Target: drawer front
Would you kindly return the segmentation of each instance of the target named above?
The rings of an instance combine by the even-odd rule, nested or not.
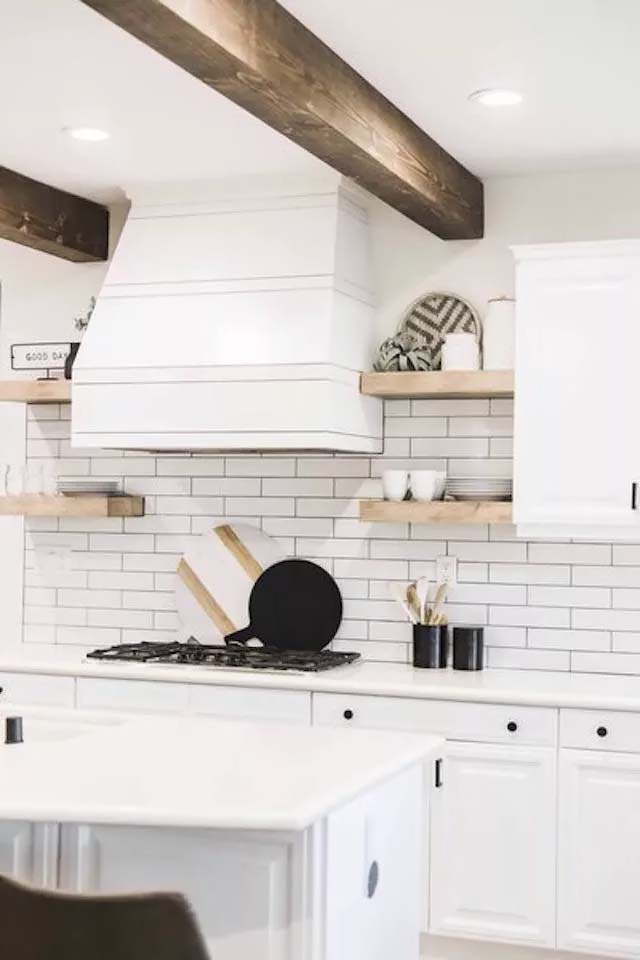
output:
[[[225,686],[195,685],[190,688],[189,705],[192,714],[251,721],[275,721],[311,725],[311,696],[308,692],[248,688]]]
[[[51,706],[73,707],[75,700],[75,678],[65,676],[2,672],[0,676],[0,686],[2,690],[0,697],[0,703],[15,703]]]
[[[416,731],[440,735],[451,740],[555,746],[557,738],[557,712],[551,708],[544,708],[465,703],[453,701],[416,700],[384,697],[325,694],[313,694],[313,724],[343,725]]]
[[[98,678],[78,678],[77,704],[78,708],[129,711],[180,713],[186,712],[188,707],[188,688],[187,684],[132,680],[117,680]]]
[[[560,743],[562,747],[610,751],[616,751],[640,753],[640,714],[614,711],[563,709],[560,715]]]

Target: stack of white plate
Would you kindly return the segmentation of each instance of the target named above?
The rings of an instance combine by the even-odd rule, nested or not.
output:
[[[58,493],[68,496],[97,495],[111,496],[120,494],[122,491],[121,481],[117,480],[100,478],[93,478],[79,476],[75,477],[59,477],[57,480],[57,489]]]
[[[446,496],[457,500],[480,501],[507,501],[512,499],[512,478],[488,477],[451,478],[447,479]]]

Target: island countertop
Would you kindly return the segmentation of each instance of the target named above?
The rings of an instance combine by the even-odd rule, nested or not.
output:
[[[128,719],[99,728],[94,724],[74,737],[25,740],[24,744],[0,745],[0,820],[11,820],[258,830],[301,830],[339,806],[407,768],[436,754],[444,741],[432,736],[322,727],[218,721],[195,717]],[[69,711],[69,725],[78,715]]]

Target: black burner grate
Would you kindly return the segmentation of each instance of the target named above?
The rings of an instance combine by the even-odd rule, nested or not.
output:
[[[185,643],[177,642],[159,643],[145,642],[134,644],[122,644],[88,653],[87,658],[104,661],[122,661],[150,663],[172,663],[242,669],[311,672],[319,672],[354,662],[361,656],[357,653],[323,650],[318,652],[289,650],[266,647],[245,647],[237,645],[224,646],[199,644],[196,640]]]

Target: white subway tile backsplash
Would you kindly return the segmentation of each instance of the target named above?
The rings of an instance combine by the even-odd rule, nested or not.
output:
[[[605,588],[544,586],[530,586],[528,591],[530,604],[536,606],[561,607],[583,607],[592,608],[601,607],[606,608],[611,606],[611,591]]]
[[[490,411],[489,400],[485,399],[472,400],[468,399],[445,399],[441,400],[415,400],[411,402],[411,412],[416,417],[434,417],[487,416]]]
[[[318,454],[162,454],[72,449],[68,406],[31,406],[27,412],[28,455],[66,475],[121,477],[127,492],[146,497],[146,516],[139,518],[93,520],[32,518],[25,523],[24,642],[34,645],[69,644],[84,650],[124,642],[185,638],[175,608],[176,569],[181,555],[220,522],[247,523],[276,538],[286,554],[314,560],[335,575],[343,595],[345,616],[333,647],[360,651],[365,658],[408,663],[411,655],[411,628],[398,604],[390,597],[389,586],[425,575],[434,581],[436,558],[448,555],[458,559],[458,581],[444,606],[452,624],[484,624],[489,668],[640,673],[640,544],[575,543],[565,540],[526,543],[512,525],[361,523],[358,500],[381,497],[381,475],[384,469],[439,469],[455,477],[512,475],[512,400],[398,400],[385,402],[385,453],[379,456]],[[62,550],[59,565],[43,564],[44,551],[53,546]]]
[[[574,609],[572,613],[572,626],[576,629],[599,629],[615,631],[640,631],[640,611],[617,610],[606,610],[596,609],[592,610]]]
[[[611,647],[610,635],[607,631],[584,630],[559,630],[530,628],[528,632],[528,646],[534,648],[569,650],[585,650],[608,651]]]
[[[94,608],[117,608],[122,606],[122,596],[120,590],[90,589],[59,589],[58,594],[58,602],[61,607],[79,607],[83,609]]]
[[[426,437],[411,439],[411,453],[413,457],[448,458],[487,458],[489,451],[489,441],[485,438],[457,438],[453,437],[439,438]]]
[[[496,647],[488,650],[488,665],[493,668],[500,669],[516,669],[554,671],[568,671],[570,667],[570,652],[561,651],[523,649],[515,649]]]
[[[572,671],[614,674],[640,674],[640,654],[573,652],[571,656],[571,667]]]
[[[573,583],[577,585],[593,585],[602,586],[640,588],[640,567],[609,566],[577,567],[573,570]]]
[[[88,586],[93,589],[118,590],[149,590],[153,589],[154,581],[152,573],[137,572],[116,572],[100,571],[89,573],[89,577]]]
[[[412,416],[414,417],[396,417],[385,420],[384,431],[386,437],[422,438],[427,437],[445,437],[447,433],[447,418]]]
[[[571,568],[566,565],[533,565],[510,563],[491,563],[489,569],[489,578],[491,582],[502,583],[568,585],[571,581]]]
[[[566,609],[550,608],[495,606],[490,609],[489,622],[493,625],[508,625],[530,627],[569,627],[571,619],[570,611]]]
[[[130,627],[135,628],[151,628],[153,624],[153,616],[152,612],[132,609],[97,609],[93,610],[89,610],[87,621],[90,627],[100,627],[104,626],[118,628]]]
[[[613,545],[613,563],[619,565],[635,565],[640,566],[640,544],[625,544],[623,545]]]
[[[223,458],[219,457],[194,458],[181,456],[183,457],[159,457],[156,461],[157,467],[156,471],[158,476],[184,476],[188,478],[197,477],[209,477],[222,476],[224,472],[225,462]]]
[[[155,460],[151,458],[146,458],[139,456],[135,458],[114,457],[91,459],[91,474],[94,476],[117,477],[151,475],[155,475]]]
[[[611,564],[611,544],[575,544],[553,543],[529,543],[528,556],[530,563],[565,564]]]
[[[449,422],[449,436],[460,437],[511,437],[513,433],[513,421],[511,417],[450,417]]]
[[[409,562],[394,560],[354,559],[336,559],[334,565],[335,576],[346,578],[362,578],[373,579],[378,578],[388,580],[398,580],[407,579],[409,574]]]

